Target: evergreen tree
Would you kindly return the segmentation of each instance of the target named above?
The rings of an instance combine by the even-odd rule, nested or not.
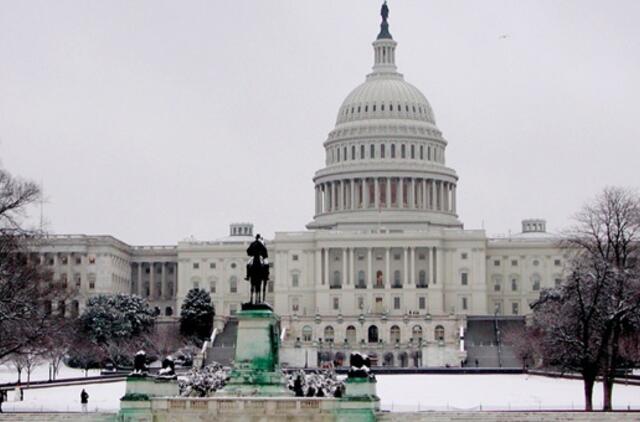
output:
[[[212,303],[210,295],[207,291],[193,287],[188,293],[181,307],[180,326],[180,332],[185,336],[191,337],[192,336],[204,340],[210,336],[213,328],[213,318],[215,314],[214,308]]]

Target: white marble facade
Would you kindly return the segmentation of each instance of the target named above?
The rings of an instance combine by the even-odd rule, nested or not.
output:
[[[339,108],[336,124],[324,143],[327,164],[314,175],[315,210],[306,232],[280,232],[267,241],[272,267],[268,298],[282,319],[284,338],[281,361],[291,365],[318,365],[320,360],[339,360],[354,348],[372,353],[378,363],[399,366],[458,366],[465,356],[460,337],[465,328],[467,315],[525,315],[541,288],[555,286],[562,278],[564,259],[554,236],[547,233],[544,220],[525,220],[520,234],[502,238],[488,238],[484,230],[465,230],[457,215],[457,173],[446,165],[446,142],[436,124],[433,111],[425,96],[398,73],[395,65],[396,43],[384,30],[373,43],[374,66],[364,83],[354,89]],[[62,236],[49,238],[34,249],[34,256],[51,263],[55,277],[78,277],[78,299],[72,306],[78,313],[85,298],[95,293],[130,292],[148,298],[163,317],[177,317],[182,301],[191,287],[210,290],[216,310],[216,325],[219,329],[248,297],[249,285],[244,281],[247,246],[254,234],[251,223],[232,224],[228,236],[214,241],[185,240],[173,246],[133,247],[108,236]]]

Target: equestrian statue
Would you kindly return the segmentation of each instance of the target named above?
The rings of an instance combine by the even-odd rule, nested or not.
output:
[[[268,253],[262,237],[258,233],[253,241],[247,249],[247,254],[250,258],[247,264],[247,275],[244,279],[250,281],[251,286],[250,304],[257,305],[265,302],[266,292],[266,288],[269,277],[269,272]]]

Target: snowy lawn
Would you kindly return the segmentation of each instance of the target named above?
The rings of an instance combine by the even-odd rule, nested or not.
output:
[[[583,381],[537,376],[517,375],[461,375],[423,374],[421,375],[377,375],[377,390],[383,409],[393,411],[479,409],[489,410],[560,409],[584,409]],[[614,407],[620,409],[640,409],[640,386],[628,386],[616,384],[613,391]],[[594,389],[594,408],[602,407],[602,386],[599,382]]]
[[[119,382],[69,386],[29,389],[24,389],[24,401],[20,402],[15,400],[13,392],[9,392],[8,401],[3,404],[4,411],[81,411],[80,394],[83,388],[88,392],[89,398],[88,410],[92,412],[96,411],[107,412],[117,412],[119,408],[119,400],[125,393],[125,381],[117,381]]]
[[[0,364],[0,384],[17,382],[18,378],[17,372],[13,366],[9,363]],[[56,378],[58,379],[84,377],[85,375],[84,370],[71,368],[61,364]],[[33,369],[31,376],[31,381],[45,381],[49,379],[49,364],[43,364]],[[100,370],[97,369],[93,370],[89,370],[88,376],[96,376],[100,375]],[[25,370],[22,371],[21,379],[22,383],[26,383],[27,375]]]
[[[537,376],[515,375],[458,375],[424,374],[422,375],[378,375],[377,390],[384,410],[401,411],[430,410],[472,410],[481,408],[485,410],[566,409],[583,409],[582,381]],[[84,386],[71,386],[24,390],[24,402],[14,402],[13,392],[9,394],[9,401],[2,406],[7,410],[26,411],[30,410],[71,411],[80,410],[80,392]],[[114,412],[118,410],[120,397],[125,393],[125,381],[110,383],[85,385],[84,387],[89,394],[89,410],[109,411]],[[640,386],[615,385],[614,390],[614,407],[621,409],[640,409]],[[602,386],[598,383],[594,390],[594,406],[601,407],[602,397]]]

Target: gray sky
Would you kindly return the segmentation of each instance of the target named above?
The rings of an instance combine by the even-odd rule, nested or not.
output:
[[[51,232],[110,234],[132,244],[174,243],[190,235],[206,240],[226,235],[229,222],[252,221],[262,233],[303,229],[314,213],[312,174],[324,165],[323,143],[344,97],[369,73],[373,58],[371,43],[378,32],[380,0],[206,1],[0,1],[0,165],[17,175],[43,182],[48,201],[44,208]],[[397,63],[405,78],[424,92],[433,107],[439,127],[448,141],[447,164],[459,173],[458,208],[466,229],[484,226],[490,234],[518,231],[521,218],[544,217],[551,229],[561,229],[580,205],[607,185],[639,186],[640,1],[510,1],[390,0],[390,30],[398,44]]]

